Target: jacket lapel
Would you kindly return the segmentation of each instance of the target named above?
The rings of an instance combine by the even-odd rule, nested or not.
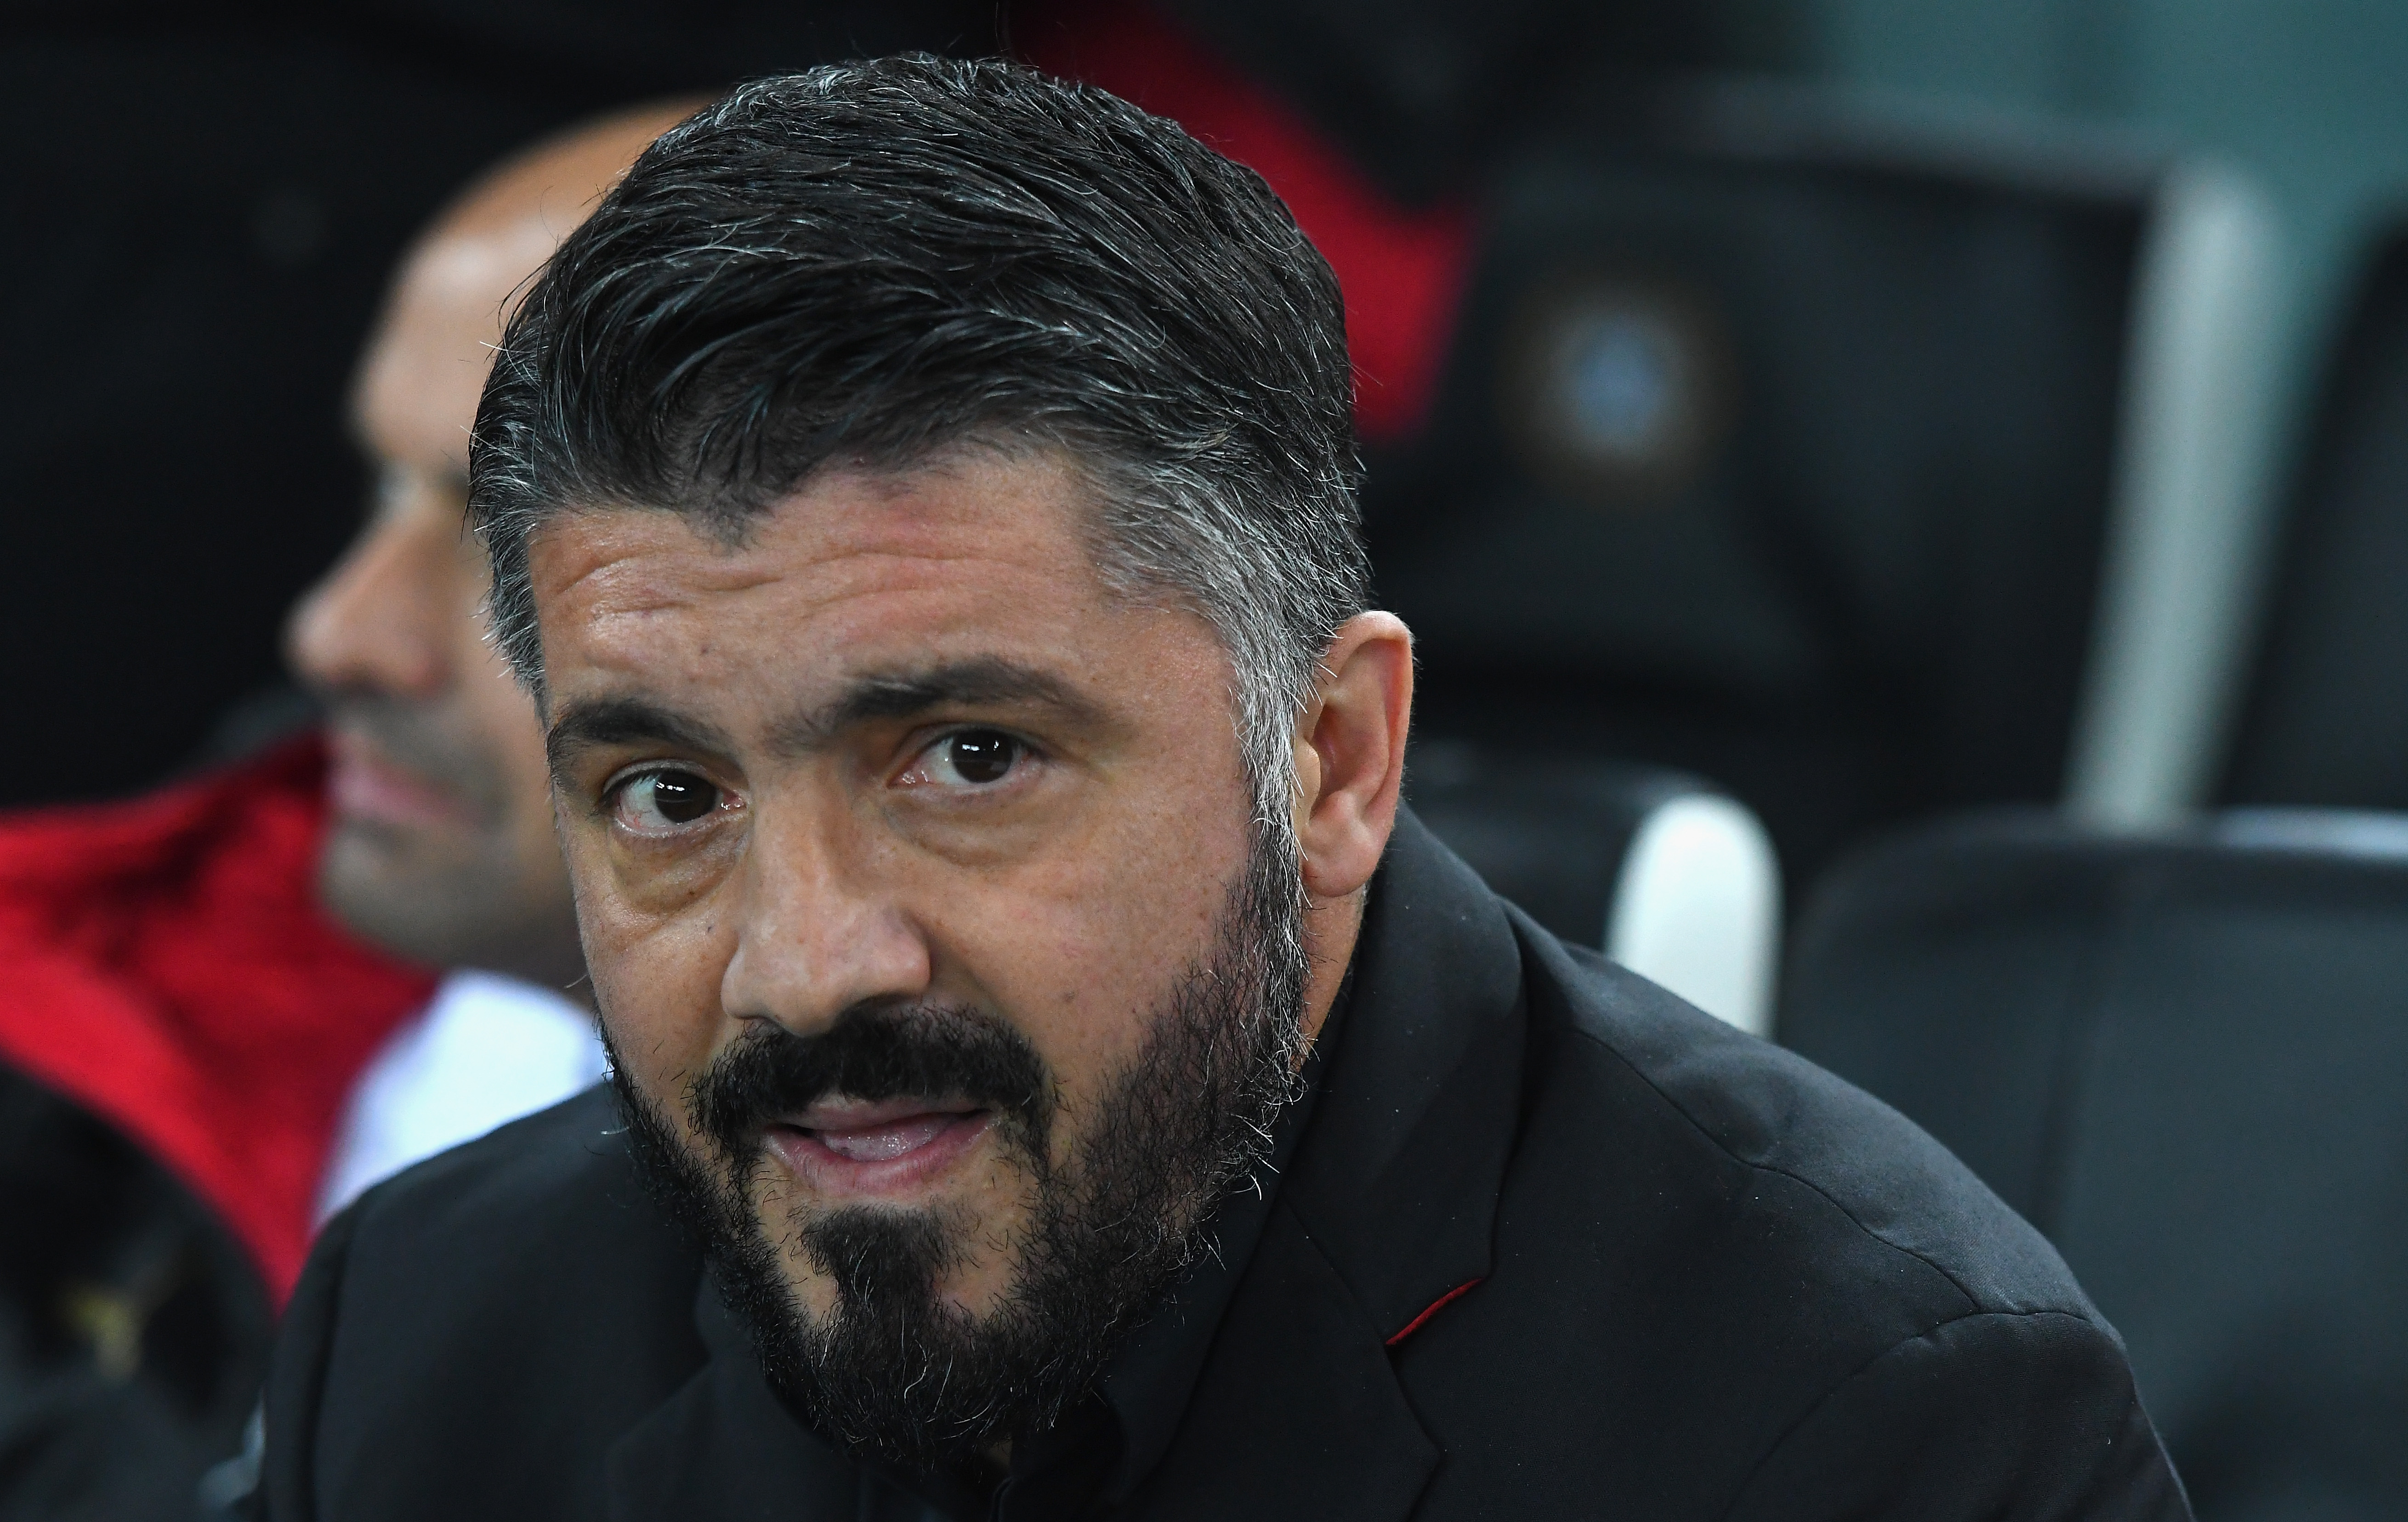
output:
[[[1519,945],[1498,900],[1407,812],[1403,812],[1367,911],[1352,996],[1310,1127],[1218,1333],[1175,1443],[1129,1511],[1149,1518],[1387,1518],[1408,1514],[1443,1455],[1422,1428],[1395,1376],[1392,1349],[1432,1306],[1489,1272],[1494,1216],[1518,1115],[1525,1028]]]
[[[1501,902],[1407,811],[1402,811],[1368,912],[1355,964],[1356,986],[1312,1124],[1281,1192],[1384,1338],[1396,1336],[1443,1296],[1488,1274],[1496,1208],[1518,1121],[1526,1030],[1520,947]]]
[[[1274,1206],[1239,1301],[1224,1323],[1174,1443],[1126,1513],[1152,1520],[1247,1518],[1251,1521],[1402,1517],[1419,1495],[1440,1456],[1402,1398],[1378,1332],[1300,1223],[1285,1208]]]

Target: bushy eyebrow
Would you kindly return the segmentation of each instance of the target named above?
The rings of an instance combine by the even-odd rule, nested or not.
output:
[[[987,656],[943,663],[917,669],[860,675],[847,683],[844,691],[826,702],[787,717],[772,726],[767,739],[773,754],[791,756],[824,749],[842,733],[867,723],[910,719],[942,708],[1011,708],[1046,710],[1056,722],[1089,730],[1108,728],[1111,722],[1106,711],[1066,680],[1051,672],[1003,657]]]
[[[769,753],[785,758],[824,750],[847,731],[867,723],[910,719],[944,708],[1011,708],[1043,710],[1057,723],[1092,733],[1114,727],[1109,712],[1066,680],[1049,671],[1002,657],[978,657],[908,670],[867,674],[853,678],[837,696],[772,724],[766,738]],[[563,700],[546,735],[546,754],[552,776],[566,787],[574,760],[584,752],[603,747],[660,746],[699,754],[732,755],[738,747],[720,727],[650,699],[633,696],[603,696]]]
[[[714,725],[641,697],[613,696],[563,701],[546,735],[547,760],[555,781],[566,786],[569,768],[580,754],[595,748],[641,744],[661,745],[695,753],[726,755],[734,749],[728,736]]]

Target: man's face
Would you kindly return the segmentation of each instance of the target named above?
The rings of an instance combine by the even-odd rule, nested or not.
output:
[[[1078,479],[1055,459],[967,452],[914,473],[825,475],[769,511],[733,547],[665,512],[606,510],[556,519],[531,544],[561,826],[595,984],[642,1155],[711,1234],[781,1390],[841,1439],[924,1461],[1042,1415],[1183,1261],[1219,1189],[1250,1162],[1294,1075],[1303,981],[1294,849],[1257,841],[1226,654],[1200,617],[1109,591],[1082,539]]]
[[[363,364],[353,405],[354,429],[376,473],[371,517],[342,560],[295,609],[287,635],[293,668],[329,707],[331,832],[321,860],[321,893],[332,910],[362,935],[404,955],[437,965],[477,965],[565,984],[579,974],[573,918],[552,826],[548,779],[533,708],[484,639],[479,610],[488,582],[483,554],[464,525],[466,446],[507,293],[549,252],[550,239],[538,227],[438,238],[414,255]]]

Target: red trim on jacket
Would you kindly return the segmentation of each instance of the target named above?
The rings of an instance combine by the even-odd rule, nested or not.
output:
[[[1385,1340],[1384,1346],[1394,1349],[1419,1329],[1440,1311],[1484,1281],[1478,1277],[1450,1290],[1419,1314],[1400,1330]]]
[[[185,1182],[249,1249],[280,1303],[306,1257],[318,1187],[341,1109],[359,1073],[394,1027],[427,1001],[435,979],[360,945],[319,908],[314,880],[324,819],[322,747],[310,736],[236,767],[124,802],[37,810],[0,817],[0,1059],[109,1121]]]

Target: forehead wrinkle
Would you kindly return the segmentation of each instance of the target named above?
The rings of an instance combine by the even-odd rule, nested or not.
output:
[[[743,593],[776,584],[786,578],[766,567],[703,578],[676,576],[633,564],[648,557],[649,551],[638,547],[599,560],[547,593],[552,598],[564,597],[584,586],[592,612],[597,616],[640,615],[692,607],[701,596]]]
[[[798,629],[821,624],[844,631],[838,644],[891,644],[896,633],[883,610],[930,597],[953,598],[968,591],[968,604],[940,608],[940,616],[911,630],[910,644],[992,631],[991,610],[998,597],[1026,608],[1039,603],[1054,581],[1039,576],[1038,587],[954,586],[940,577],[910,578],[867,574],[803,591],[808,606],[798,609],[775,602],[740,621],[747,625],[767,621]],[[604,667],[644,668],[663,659],[701,675],[706,668],[694,664],[726,644],[720,636],[734,631],[714,621],[709,606],[720,595],[766,590],[773,596],[792,585],[791,576],[767,574],[709,589],[652,589],[643,597],[590,596],[583,616],[586,657]],[[918,683],[940,677],[943,688],[914,707],[933,706],[938,701],[1041,701],[1074,719],[1096,720],[1101,711],[1067,682],[1006,655],[985,658],[992,668],[983,678],[972,669],[979,658],[930,663],[926,668],[840,678],[840,695],[778,726],[792,743],[773,743],[772,751],[800,753],[819,748],[833,731],[894,708],[869,698],[865,683]],[[679,631],[670,647],[643,653],[639,641],[664,627]],[[849,704],[844,716],[820,719]]]
[[[818,471],[760,512],[708,525],[665,505],[613,502],[569,509],[530,534],[531,559],[573,523],[603,520],[598,534],[561,547],[590,559],[575,575],[544,588],[546,597],[562,596],[629,561],[668,559],[671,567],[635,574],[689,582],[699,594],[738,593],[815,572],[840,584],[818,601],[850,600],[867,592],[921,589],[941,584],[950,567],[979,562],[1001,565],[1057,584],[1064,580],[1049,551],[1068,548],[1083,585],[1063,589],[1114,604],[1125,599],[1093,553],[1091,489],[1076,459],[1049,449],[1033,457],[958,446],[901,470],[853,467]],[[1054,491],[1014,479],[977,491],[982,465],[1039,469],[1054,478]],[[793,550],[802,535],[804,567],[730,564]],[[1033,534],[994,533],[996,510],[1016,519],[1033,515]],[[651,612],[692,601],[691,596],[669,594],[626,610]],[[947,494],[967,489],[969,501],[947,501]]]
[[[976,544],[954,549],[927,545],[844,548],[818,557],[803,567],[740,564],[757,545],[739,548],[712,545],[710,556],[694,555],[684,546],[666,552],[674,564],[660,567],[664,550],[654,544],[635,544],[606,551],[568,578],[543,590],[547,600],[562,597],[600,580],[605,584],[585,594],[600,614],[642,613],[691,607],[702,598],[795,584],[816,603],[832,604],[877,595],[948,589],[947,569],[978,563],[1003,567],[1048,584],[1060,584],[1062,578],[1040,561],[998,551],[994,544]],[[802,585],[814,579],[835,584],[814,589]]]

